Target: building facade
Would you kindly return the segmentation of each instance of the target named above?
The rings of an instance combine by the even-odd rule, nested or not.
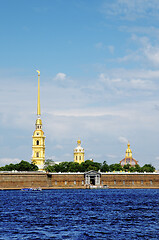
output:
[[[84,162],[84,148],[81,147],[81,140],[78,140],[77,142],[77,146],[74,150],[74,162],[76,162],[80,164],[83,162]]]
[[[33,163],[38,166],[39,170],[43,170],[44,169],[45,157],[45,138],[44,133],[42,129],[41,111],[40,102],[40,71],[36,71],[38,72],[38,93],[37,110],[37,117],[35,126],[35,130],[32,137],[33,138],[32,151],[32,163]]]

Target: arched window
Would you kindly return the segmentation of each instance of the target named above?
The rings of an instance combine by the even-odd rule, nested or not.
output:
[[[39,152],[37,152],[36,155],[36,157],[39,157]]]
[[[36,144],[39,145],[39,140],[37,140]]]
[[[81,156],[79,156],[79,160],[81,160]]]
[[[76,159],[77,161],[77,157],[76,155]]]

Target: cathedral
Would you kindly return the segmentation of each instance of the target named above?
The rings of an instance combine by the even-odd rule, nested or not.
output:
[[[125,165],[130,164],[130,166],[134,166],[133,167],[139,163],[132,157],[132,150],[130,149],[130,145],[129,141],[127,147],[128,145],[128,147],[126,151],[126,153],[125,158],[120,161],[121,166],[123,167]]]
[[[38,167],[40,171],[44,169],[45,157],[45,138],[44,133],[42,129],[41,111],[40,104],[40,71],[36,71],[38,72],[38,92],[37,109],[37,117],[35,125],[35,130],[32,137],[33,138],[32,151],[32,163],[33,163],[38,166]]]

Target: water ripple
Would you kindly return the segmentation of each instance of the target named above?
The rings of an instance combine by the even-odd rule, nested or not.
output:
[[[40,192],[22,192],[17,190],[3,191],[0,192],[0,239],[10,240],[11,239],[52,239],[59,240],[63,239],[76,240],[95,240],[106,239],[114,240],[131,239],[139,240],[158,239],[159,225],[159,207],[158,209],[159,190],[155,189],[124,189],[88,190],[64,190],[44,190]]]

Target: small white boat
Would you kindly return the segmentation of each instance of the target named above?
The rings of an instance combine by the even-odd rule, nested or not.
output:
[[[92,189],[107,189],[109,187],[106,185],[90,185],[89,188]]]
[[[22,188],[21,191],[41,191],[43,190],[39,187],[37,188]]]

